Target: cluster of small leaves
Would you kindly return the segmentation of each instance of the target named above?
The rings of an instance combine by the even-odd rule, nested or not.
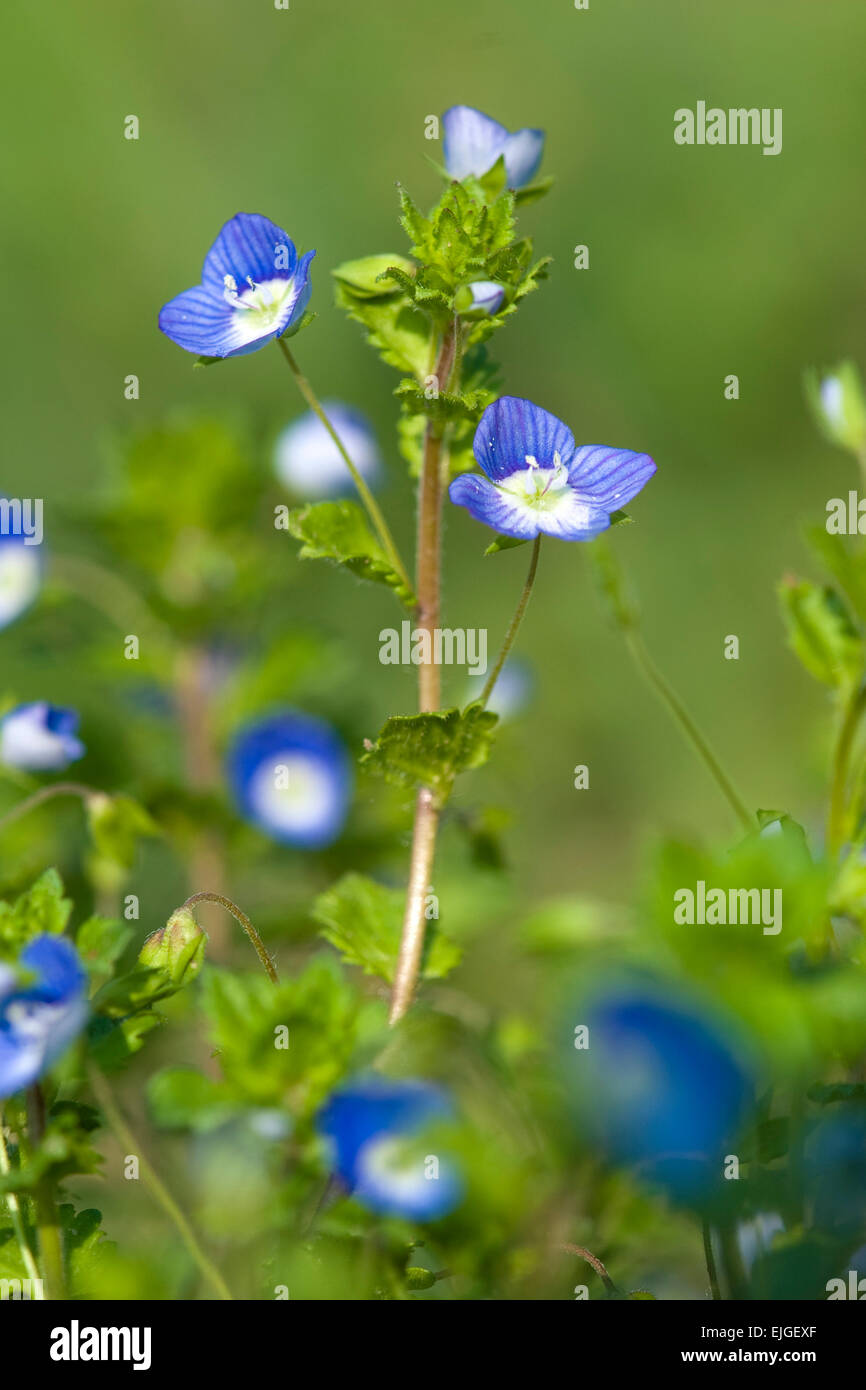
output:
[[[320,925],[322,937],[339,951],[343,960],[361,969],[365,974],[377,976],[389,984],[393,983],[400,943],[405,902],[405,891],[388,887],[356,873],[349,873],[316,899],[312,911],[313,919]],[[429,929],[425,935],[425,951],[421,974],[425,978],[442,978],[454,968],[461,958],[461,949],[437,930]]]

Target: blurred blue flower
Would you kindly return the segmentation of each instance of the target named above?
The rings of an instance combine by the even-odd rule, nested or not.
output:
[[[446,1156],[423,1154],[416,1141],[427,1127],[452,1117],[452,1106],[443,1092],[428,1083],[372,1077],[358,1080],[333,1093],[317,1120],[318,1130],[332,1142],[334,1172],[357,1200],[373,1211],[418,1220],[434,1220],[449,1214],[459,1203],[463,1194],[463,1181],[454,1162]]]
[[[0,962],[0,1100],[29,1086],[62,1054],[84,1026],[88,1015],[86,974],[71,943],[63,937],[43,933],[30,941],[18,958],[18,969]]]
[[[284,231],[262,215],[239,213],[224,225],[204,261],[201,284],[179,294],[161,309],[158,323],[162,332],[185,350],[204,356],[224,358],[253,352],[282,335],[302,317],[311,296],[310,263],[316,252],[312,250],[299,260],[294,244]]]
[[[513,133],[477,109],[462,105],[450,108],[442,117],[443,135],[443,155],[446,168],[453,179],[461,180],[471,175],[480,178],[495,165],[500,156],[504,158],[508,187],[516,190],[530,183],[541,163],[545,138],[543,130],[523,129]]]
[[[458,312],[466,314],[475,313],[490,315],[495,315],[501,307],[505,293],[504,287],[496,282],[484,281],[475,281],[467,285],[459,292],[456,305]]]
[[[0,533],[0,630],[14,622],[33,602],[39,590],[41,579],[42,564],[39,546],[26,544],[24,534],[13,533]]]
[[[588,541],[610,526],[611,514],[633,499],[657,469],[648,454],[596,445],[576,446],[570,430],[560,419],[525,399],[504,396],[487,407],[476,430],[473,447],[476,460],[486,476],[462,473],[450,483],[449,494],[452,501],[501,534],[525,540],[544,533],[568,541]]]
[[[337,839],[346,818],[351,788],[350,764],[344,745],[335,731],[324,721],[288,710],[251,725],[240,732],[228,754],[228,778],[242,814],[277,841],[305,848],[323,848]]]
[[[287,425],[277,438],[274,453],[274,462],[277,475],[292,492],[303,498],[320,498],[337,496],[353,488],[351,476],[339,451],[321,421],[311,410]],[[363,478],[369,483],[374,482],[380,470],[382,460],[376,438],[365,416],[360,412],[338,401],[325,401],[323,408]]]
[[[579,1123],[612,1162],[636,1167],[641,1177],[666,1189],[671,1196],[687,1202],[699,1199],[721,1183],[725,1144],[735,1139],[751,1090],[746,1070],[721,1030],[698,1012],[646,986],[627,984],[604,990],[582,1006],[580,1022],[588,1025],[588,1048],[571,1052],[570,1077],[575,1084]]]
[[[76,736],[80,717],[76,711],[41,701],[14,707],[0,721],[0,761],[7,766],[30,772],[59,771],[85,755],[85,747]]]
[[[486,707],[503,722],[516,718],[525,710],[533,693],[534,685],[534,673],[531,665],[520,657],[510,657],[502,668]],[[477,677],[468,684],[467,704],[479,699],[485,685],[486,677]]]

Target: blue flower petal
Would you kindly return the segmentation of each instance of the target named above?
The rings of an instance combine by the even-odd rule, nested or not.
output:
[[[274,453],[274,464],[278,477],[297,495],[306,498],[321,498],[337,496],[354,491],[354,484],[345,462],[327,430],[315,414],[311,410],[289,423],[277,438]],[[331,400],[322,403],[325,413],[330,420],[362,477],[369,483],[374,483],[381,469],[382,459],[375,434],[367,418],[359,411],[340,402]]]
[[[448,109],[442,117],[443,137],[443,158],[448,173],[455,179],[459,180],[471,175],[479,178],[492,167],[502,153],[509,137],[507,129],[485,114],[471,107],[460,105]]]
[[[537,171],[543,154],[544,131],[526,128],[513,133],[482,112],[467,106],[454,106],[442,116],[443,136],[443,155],[446,168],[452,178],[460,180],[470,175],[479,178],[488,172],[500,157],[504,157],[508,186],[513,189],[520,188],[530,181]]]
[[[310,265],[316,251],[310,251],[299,261],[292,239],[268,219],[258,214],[240,214],[226,223],[205,260],[202,284],[181,293],[162,308],[159,317],[159,329],[180,346],[199,355],[221,358],[249,354],[277,338],[302,317],[311,296]]]
[[[27,771],[58,771],[85,755],[85,747],[75,735],[80,720],[77,712],[41,701],[14,707],[0,721],[0,760],[8,766]]]
[[[628,450],[596,445],[585,445],[578,449],[569,466],[570,482],[585,500],[608,511],[614,511],[624,506],[641,490],[656,471],[656,465],[649,455]]]
[[[229,752],[228,776],[241,813],[275,840],[304,848],[322,848],[332,843],[340,833],[347,813],[351,786],[350,766],[344,745],[334,730],[321,720],[291,711],[260,721],[241,732]]]
[[[542,130],[526,128],[512,134],[507,137],[503,151],[507,176],[508,188],[519,189],[530,183],[537,172],[542,161],[545,136]]]
[[[222,299],[227,274],[231,276],[242,290],[247,284],[248,277],[256,283],[276,278],[291,279],[297,267],[297,252],[294,244],[286,232],[261,214],[238,213],[224,225],[205,258],[202,274],[202,285]]]
[[[494,529],[501,534],[520,539],[533,539],[538,533],[537,519],[529,516],[506,496],[489,479],[473,474],[462,474],[455,478],[449,486],[449,497],[454,504],[465,507],[473,517]]]
[[[554,454],[558,453],[562,463],[568,466],[574,453],[575,443],[571,430],[557,417],[526,399],[503,396],[486,408],[477,428],[473,444],[474,455],[479,465],[489,478],[498,481],[527,466],[527,457],[531,457],[543,468],[553,466]]]
[[[335,1173],[354,1196],[371,1210],[422,1220],[436,1219],[454,1208],[462,1197],[463,1183],[455,1165],[444,1155],[440,1161],[438,1177],[427,1178],[421,1163],[414,1157],[408,1170],[400,1155],[401,1144],[411,1139],[429,1125],[449,1117],[453,1110],[446,1095],[436,1087],[424,1082],[371,1077],[352,1082],[333,1094],[318,1118],[317,1127],[331,1142]]]
[[[0,996],[0,1100],[32,1084],[65,1050],[85,1025],[88,1015],[86,974],[71,943],[65,938],[44,934],[33,939],[20,955],[20,965],[36,977],[34,981],[11,991],[5,983]]]

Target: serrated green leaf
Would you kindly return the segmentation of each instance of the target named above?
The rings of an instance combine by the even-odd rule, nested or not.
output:
[[[431,352],[431,331],[428,319],[401,293],[366,299],[356,295],[338,281],[335,290],[336,302],[349,316],[364,327],[368,341],[378,352],[384,362],[404,372],[409,372],[421,379],[429,372]]]
[[[487,405],[491,403],[493,395],[485,389],[454,392],[440,391],[431,396],[412,380],[404,379],[393,393],[399,398],[406,411],[422,415],[433,420],[448,423],[459,420],[468,420],[476,425]]]
[[[44,872],[31,888],[12,903],[0,902],[0,955],[15,958],[30,939],[42,933],[60,934],[65,930],[72,908],[72,901],[63,897],[63,884],[56,869],[50,868]]]
[[[289,519],[289,533],[302,542],[300,559],[323,559],[342,566],[361,578],[386,585],[410,608],[414,603],[414,596],[395,571],[369,526],[360,507],[352,501],[342,500],[311,504],[291,512]]]
[[[341,953],[343,960],[362,969],[365,974],[375,975],[392,984],[401,940],[405,900],[405,891],[387,887],[356,873],[349,873],[316,899],[311,915],[321,928],[320,934]],[[456,966],[462,955],[461,948],[434,929],[426,934],[422,973],[425,978],[443,978]]]
[[[823,683],[839,688],[855,680],[863,666],[863,642],[843,601],[833,589],[809,582],[793,580],[782,582],[779,588],[780,605],[786,625],[789,645],[809,672]]]
[[[407,716],[393,716],[387,720],[375,743],[370,745],[361,760],[361,764],[396,784],[429,787],[441,801],[446,799],[456,776],[464,771],[481,766],[488,758],[497,716],[476,703],[464,710],[454,709]]]
[[[392,269],[397,271],[410,282],[414,281],[415,263],[403,256],[395,253],[384,253],[344,262],[331,272],[333,277],[359,298],[378,298],[398,292],[401,287],[400,279],[386,279]]]

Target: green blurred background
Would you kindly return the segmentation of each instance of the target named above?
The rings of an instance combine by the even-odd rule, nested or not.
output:
[[[350,4],[297,0],[280,12],[265,0],[152,3],[19,8],[7,21],[6,127],[16,138],[4,141],[7,392],[3,491],[46,497],[49,541],[53,505],[78,501],[101,479],[103,440],[120,426],[157,420],[177,407],[234,412],[257,431],[262,447],[250,466],[269,472],[268,441],[300,405],[277,352],[256,354],[205,373],[156,331],[159,305],[193,282],[218,227],[237,210],[266,212],[305,248],[313,246],[316,322],[298,343],[298,355],[320,393],[363,406],[375,420],[390,464],[384,500],[406,549],[411,542],[413,499],[393,442],[395,379],[332,305],[329,268],[348,257],[405,247],[396,222],[396,179],[424,206],[439,195],[424,118],[463,101],[514,127],[533,124],[548,131],[543,173],[556,176],[552,195],[524,211],[521,226],[554,261],[552,278],[495,340],[507,392],[529,396],[567,419],[579,442],[603,441],[652,452],[660,471],[615,542],[639,589],[650,646],[708,733],[750,804],[784,807],[809,824],[817,818],[826,756],[827,707],[784,649],[772,587],[783,570],[807,565],[799,526],[855,482],[848,460],[818,439],[802,404],[802,368],[866,354],[861,314],[865,10],[858,0],[700,3],[597,0],[580,12],[568,0]],[[579,546],[547,546],[521,649],[538,669],[536,702],[472,792],[515,810],[508,842],[522,898],[557,890],[625,894],[647,844],[662,830],[729,832],[728,809],[641,684],[603,613]],[[295,569],[288,618],[352,642],[365,706],[384,715],[413,706],[412,674],[378,664],[378,630],[396,620],[390,596],[351,584],[342,573],[297,564],[294,543],[284,536],[282,563]],[[446,623],[488,627],[496,644],[523,581],[524,553],[481,559],[488,537],[469,517],[447,509]],[[673,143],[673,111],[696,103],[784,108],[784,150],[774,159],[753,148],[680,148]],[[21,695],[84,700],[92,674],[67,662],[32,670],[10,656],[4,680]],[[572,790],[574,764],[590,765],[590,791]],[[575,244],[590,246],[590,270],[572,269]],[[740,376],[740,401],[723,399],[725,374]],[[142,399],[124,401],[123,378],[136,372]],[[740,636],[740,661],[723,660],[723,638]],[[140,140],[123,139],[124,116],[139,116]]]

